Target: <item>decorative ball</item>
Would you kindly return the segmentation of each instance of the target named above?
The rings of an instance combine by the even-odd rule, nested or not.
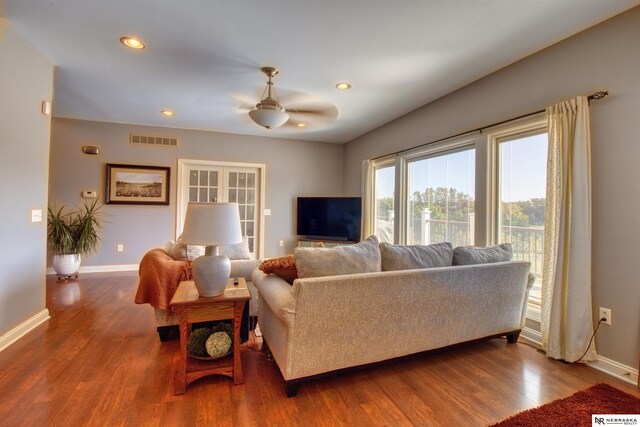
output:
[[[216,324],[214,324],[211,328],[211,333],[220,332],[226,332],[229,336],[233,344],[233,328],[232,323],[225,321],[221,321]]]
[[[207,328],[194,329],[187,340],[187,354],[198,357],[208,357],[205,344],[207,340],[211,334],[211,330]]]
[[[231,348],[231,339],[226,332],[216,332],[211,334],[206,341],[206,351],[210,356],[215,357],[221,356],[227,354]]]

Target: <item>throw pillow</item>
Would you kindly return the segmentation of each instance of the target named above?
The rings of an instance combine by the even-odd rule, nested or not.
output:
[[[220,245],[218,250],[220,255],[225,255],[231,260],[247,260],[251,259],[251,254],[249,248],[248,240],[248,236],[243,236],[241,243],[236,244],[224,245]]]
[[[167,251],[168,255],[175,260],[182,261],[187,261],[187,245],[183,243],[177,242],[173,242]]]
[[[378,238],[375,236],[371,236],[365,240],[353,245],[338,246],[333,248],[296,248],[294,252],[295,264],[300,278],[318,277],[340,275],[381,271],[381,259]]]
[[[453,262],[453,245],[449,242],[445,242],[428,245],[409,245],[405,246],[399,245],[394,245],[383,242],[380,246],[382,271],[387,271],[413,269],[451,266]]]
[[[282,278],[291,285],[298,276],[293,254],[281,257],[273,258],[262,261],[258,268],[266,274],[274,274]]]
[[[489,263],[508,261],[512,260],[513,254],[511,243],[504,243],[495,246],[483,248],[456,247],[453,252],[453,265],[463,265]]]
[[[187,261],[192,261],[200,256],[204,255],[205,251],[205,246],[188,245],[178,240],[171,247],[168,253],[174,260]]]

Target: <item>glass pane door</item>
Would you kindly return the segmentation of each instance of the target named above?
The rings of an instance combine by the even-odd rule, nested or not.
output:
[[[531,301],[540,301],[540,297],[542,270],[546,183],[547,143],[547,133],[542,133],[499,142],[499,206],[498,210],[499,226],[499,243],[508,242],[512,244],[515,259],[531,261],[531,272],[536,275],[536,282],[530,293]]]
[[[258,170],[247,168],[225,168],[227,187],[228,202],[238,203],[239,207],[242,232],[243,236],[247,236],[248,238],[250,252],[254,253],[255,240],[258,230],[258,204],[259,199],[258,194],[260,186]]]
[[[219,194],[221,182],[220,177],[220,170],[211,168],[204,168],[202,169],[193,169],[189,170],[188,190],[189,193],[188,202],[219,202]]]

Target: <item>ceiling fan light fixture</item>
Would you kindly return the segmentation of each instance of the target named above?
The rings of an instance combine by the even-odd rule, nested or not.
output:
[[[271,129],[279,127],[283,125],[289,118],[288,114],[281,110],[269,109],[262,108],[258,108],[249,112],[250,118],[257,124],[267,129]]]
[[[279,127],[286,123],[289,118],[289,116],[279,102],[277,95],[273,86],[272,77],[279,73],[278,69],[271,67],[262,67],[261,71],[268,76],[268,81],[261,101],[256,105],[256,109],[249,111],[250,118],[257,124],[267,129],[271,129]]]

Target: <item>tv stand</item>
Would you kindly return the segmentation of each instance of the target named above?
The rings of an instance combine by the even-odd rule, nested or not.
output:
[[[354,244],[358,242],[343,240],[334,240],[319,238],[314,238],[306,237],[304,238],[298,238],[298,247],[315,247],[318,243],[322,243],[325,248],[329,248],[338,246]]]

